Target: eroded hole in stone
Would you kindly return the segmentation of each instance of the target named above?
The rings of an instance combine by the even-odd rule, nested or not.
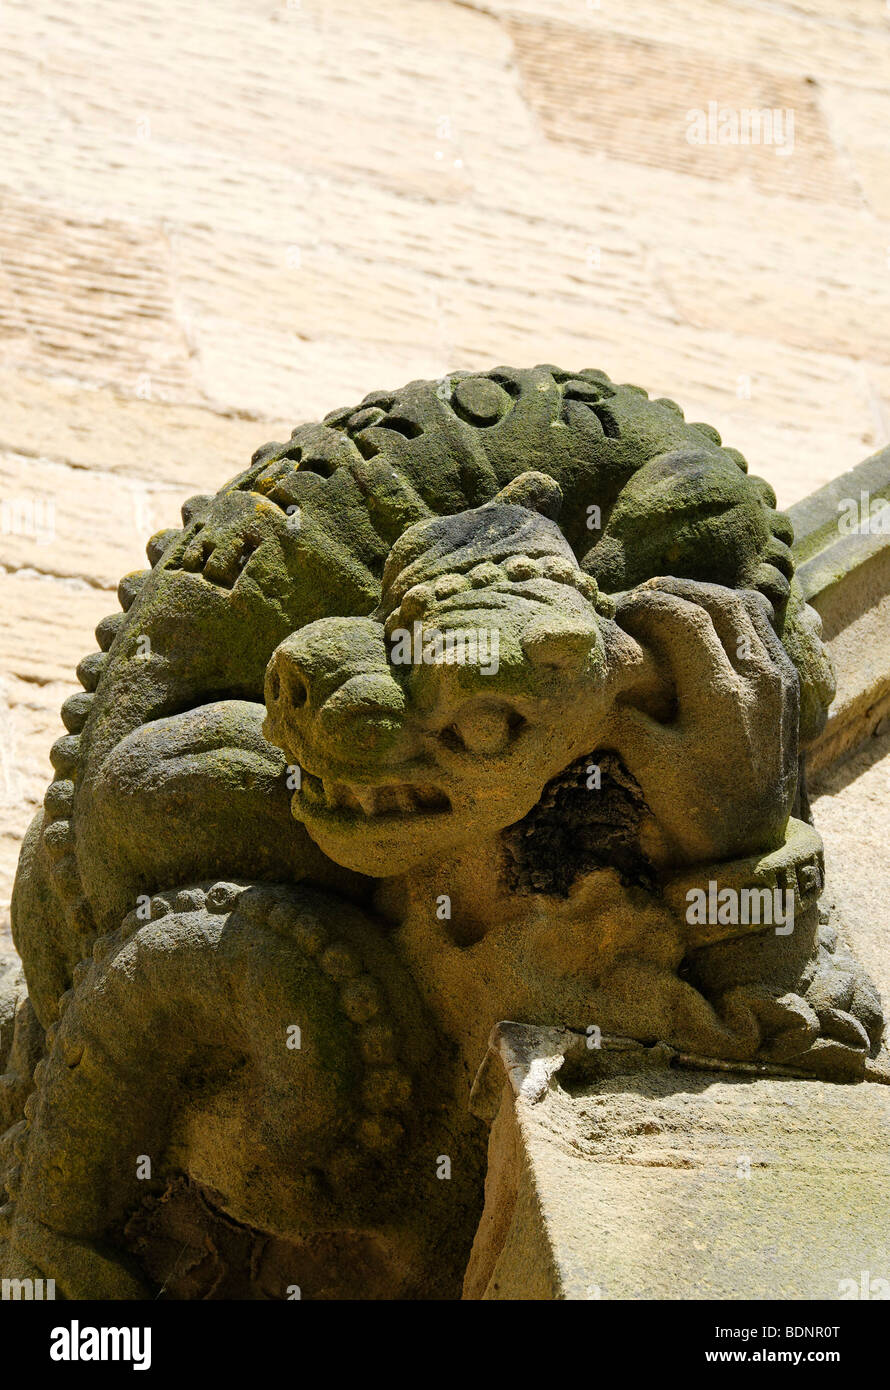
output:
[[[547,784],[539,802],[523,820],[505,830],[502,837],[506,857],[505,874],[508,887],[519,894],[539,893],[566,898],[578,876],[609,866],[615,867],[623,884],[654,890],[657,881],[654,869],[640,848],[639,838],[642,819],[649,811],[639,787],[615,754],[603,753],[584,756]],[[591,767],[599,768],[600,787],[590,787]]]

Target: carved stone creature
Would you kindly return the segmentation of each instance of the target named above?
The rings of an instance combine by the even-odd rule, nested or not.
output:
[[[53,1277],[62,1296],[289,1297],[436,1297],[456,1294],[480,1210],[485,1137],[465,1102],[491,1026],[502,1018],[664,1040],[693,1053],[857,1076],[880,1042],[880,1001],[819,920],[821,842],[806,821],[797,753],[822,724],[834,687],[815,618],[794,586],[790,527],[769,491],[707,425],[686,425],[677,406],[593,372],[539,368],[453,376],[373,396],[258,452],[246,474],[183,509],[184,528],[149,541],[150,570],[121,581],[122,612],[98,626],[99,651],[77,668],[85,689],[62,707],[67,733],[51,751],[56,777],[22,850],[12,916],[29,995],[18,1000],[0,1103],[0,1178],[11,1200],[0,1211],[0,1264],[5,1275]],[[793,903],[793,931],[727,910],[698,921],[687,903],[711,888]]]

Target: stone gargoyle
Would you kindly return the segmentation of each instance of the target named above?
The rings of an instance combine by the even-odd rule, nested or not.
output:
[[[463,373],[374,395],[257,452],[247,473],[183,507],[183,529],[160,532],[147,544],[151,568],[121,581],[121,611],[101,623],[51,756],[55,777],[23,846],[13,901],[13,931],[25,978],[7,973],[0,1101],[0,1268],[5,1276],[54,1278],[59,1297],[126,1298],[457,1297],[482,1202],[486,1132],[466,1103],[493,1024],[509,1020],[667,1044],[695,1056],[841,1080],[861,1077],[881,1046],[881,1002],[820,907],[822,845],[809,819],[800,755],[822,725],[834,688],[817,621],[794,583],[790,527],[770,490],[710,426],[686,423],[677,405],[593,372],[542,368]]]

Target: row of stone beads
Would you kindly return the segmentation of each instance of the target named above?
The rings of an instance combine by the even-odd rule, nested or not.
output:
[[[316,916],[273,889],[219,881],[207,889],[197,886],[151,897],[147,917],[134,910],[126,918],[118,930],[96,940],[92,957],[101,963],[146,923],[170,914],[203,911],[220,915],[237,910],[249,920],[290,938],[338,987],[340,1005],[348,1021],[358,1029],[360,1051],[366,1071],[362,1094],[364,1113],[357,1127],[357,1138],[368,1151],[381,1152],[393,1147],[403,1136],[403,1127],[394,1113],[405,1109],[411,1097],[411,1077],[397,1065],[395,1031],[386,1016],[382,992],[373,977],[365,971],[356,951],[346,943],[333,941]],[[63,996],[59,1011],[67,1004],[67,996]]]
[[[431,581],[417,584],[405,593],[398,608],[389,614],[385,622],[385,632],[388,637],[397,629],[410,627],[413,622],[421,619],[434,604],[460,592],[539,579],[545,579],[573,587],[600,611],[607,609],[607,616],[614,614],[614,607],[600,591],[595,579],[575,566],[566,558],[551,556],[536,558],[513,555],[500,564],[485,560],[466,573],[443,574]]]
[[[339,987],[340,1004],[348,1020],[359,1029],[359,1041],[366,1072],[362,1095],[365,1113],[356,1126],[356,1136],[363,1148],[375,1154],[392,1149],[403,1136],[403,1127],[391,1112],[406,1108],[411,1096],[411,1078],[396,1065],[394,1031],[383,1014],[380,992],[372,976],[363,970],[357,954],[345,943],[332,943],[317,918],[271,892],[220,881],[209,888],[191,887],[150,897],[147,918],[135,910],[128,914],[120,928],[97,939],[92,950],[93,961],[103,963],[148,921],[155,921],[172,913],[182,914],[200,911],[223,914],[238,909],[250,919],[292,939]],[[23,1126],[12,1142],[12,1152],[17,1161],[7,1171],[5,1185],[11,1199],[18,1195],[28,1133],[39,1102],[39,1091],[47,1071],[49,1053],[60,1043],[59,1025],[54,1022],[46,1032],[47,1056],[35,1066],[34,1088],[25,1103]],[[86,959],[75,966],[72,985],[57,1001],[60,1021],[92,966]],[[4,1226],[12,1219],[11,1202],[0,1210]],[[76,1065],[79,1056],[65,1054],[66,1065]],[[67,1047],[79,1052],[83,1049],[69,1041]]]
[[[58,1024],[53,1023],[45,1034],[46,1053],[34,1068],[32,1089],[25,1100],[23,1108],[23,1119],[15,1129],[11,1149],[15,1162],[7,1169],[4,1184],[12,1201],[0,1210],[0,1234],[8,1235],[13,1213],[14,1203],[20,1192],[22,1171],[29,1134],[39,1101],[41,1087],[47,1073],[47,1059],[55,1043],[58,1032]],[[72,991],[68,990],[62,997],[66,1002]]]
[[[394,1113],[406,1109],[411,1097],[411,1078],[397,1063],[395,1030],[386,1015],[382,992],[371,974],[365,971],[357,952],[348,943],[333,941],[315,914],[287,899],[275,898],[264,903],[259,894],[242,894],[237,905],[240,910],[294,941],[338,987],[340,1005],[347,1019],[358,1031],[359,1045],[366,1072],[362,1092],[362,1101],[365,1113],[357,1124],[356,1137],[365,1149],[378,1153],[391,1149],[403,1136],[403,1127]],[[224,890],[227,885],[216,885],[216,891]],[[227,904],[214,910],[227,910]]]
[[[82,683],[91,682],[85,690],[68,698],[62,706],[61,715],[67,734],[55,742],[49,754],[55,775],[44,796],[44,819],[42,837],[52,881],[67,918],[74,923],[85,944],[93,925],[91,910],[82,892],[76,856],[73,817],[75,787],[80,755],[80,732],[88,717],[105,656],[100,652],[83,659],[77,669]]]

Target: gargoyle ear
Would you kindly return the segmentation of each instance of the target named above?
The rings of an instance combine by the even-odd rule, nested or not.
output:
[[[536,512],[554,521],[558,519],[563,503],[563,495],[561,487],[555,479],[539,471],[529,470],[518,476],[505,486],[492,500],[491,505],[514,505]]]
[[[586,664],[596,640],[597,632],[595,627],[580,617],[546,616],[533,621],[524,632],[521,641],[523,652],[530,662],[539,667],[548,667],[558,670],[582,670]]]

